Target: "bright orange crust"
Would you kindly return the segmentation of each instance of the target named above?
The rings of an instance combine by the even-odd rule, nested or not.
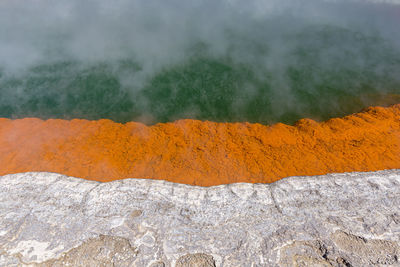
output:
[[[246,123],[218,123],[205,121],[185,120],[151,126],[133,122],[122,124],[107,120],[91,121],[78,119],[68,120],[52,119],[44,121],[39,119],[29,118],[14,120],[0,118],[0,175],[31,171],[45,171],[61,173],[66,175],[104,182],[124,178],[143,178],[162,179],[174,182],[204,186],[241,182],[262,183],[269,183],[288,176],[327,174],[332,172],[371,171],[395,168],[400,168],[400,104],[386,108],[378,107],[368,108],[363,112],[318,123],[309,119],[304,119],[291,126],[280,124],[269,126]]]

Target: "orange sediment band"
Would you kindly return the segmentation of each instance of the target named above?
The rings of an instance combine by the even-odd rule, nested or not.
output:
[[[192,120],[184,120],[151,126],[133,122],[122,124],[106,120],[92,121],[76,119],[70,121],[57,119],[43,120],[32,118],[13,120],[0,118],[0,175],[31,171],[49,171],[99,181],[108,181],[125,178],[143,178],[162,179],[174,182],[196,185],[207,186],[239,182],[269,183],[288,176],[327,174],[333,172],[366,171],[400,168],[400,104],[386,108],[378,107],[368,108],[363,112],[318,123],[309,119],[304,119],[291,126],[280,124],[269,126],[246,123],[220,123]]]

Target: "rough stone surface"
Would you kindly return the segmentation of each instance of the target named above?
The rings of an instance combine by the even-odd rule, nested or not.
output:
[[[380,172],[336,174],[310,177],[295,177],[284,179],[272,184],[235,184],[204,188],[153,180],[129,179],[105,183],[94,182],[51,173],[29,173],[0,176],[0,266],[122,266],[167,267],[258,266],[400,266],[400,169]]]
[[[137,253],[134,248],[132,248],[128,240],[123,238],[111,236],[100,235],[100,237],[86,241],[81,245],[66,252],[60,259],[53,259],[39,264],[37,265],[43,267],[54,266],[122,266],[130,266],[134,260]]]
[[[179,258],[176,264],[176,267],[215,267],[215,262],[212,256],[200,253],[195,253],[197,254],[188,254],[183,256]]]

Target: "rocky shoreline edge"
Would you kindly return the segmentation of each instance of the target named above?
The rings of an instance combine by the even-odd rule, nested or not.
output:
[[[400,169],[374,172],[333,174],[316,176],[286,178],[271,184],[253,184],[243,183],[206,187],[199,187],[149,179],[127,179],[104,183],[75,178],[53,173],[23,173],[0,176],[0,266],[149,266],[153,267],[212,266],[351,266],[400,265]]]

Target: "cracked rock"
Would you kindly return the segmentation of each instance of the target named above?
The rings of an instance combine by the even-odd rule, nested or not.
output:
[[[0,266],[112,266],[165,267],[202,266],[206,267],[235,266],[361,266],[400,266],[400,169],[376,172],[333,174],[319,176],[285,178],[273,184],[238,184],[209,187],[199,187],[172,183],[159,180],[127,179],[105,183],[101,183],[50,173],[25,173],[0,176]]]

